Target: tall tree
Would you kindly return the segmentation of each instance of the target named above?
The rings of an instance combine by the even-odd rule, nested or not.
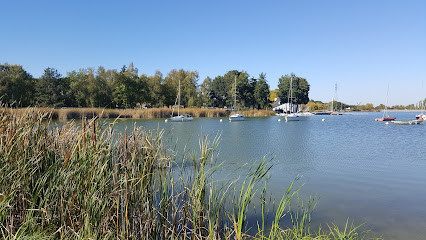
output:
[[[224,77],[222,76],[218,76],[213,79],[213,80],[211,84],[211,95],[213,103],[215,107],[223,107],[226,105],[226,101],[228,98],[228,94],[229,86],[226,82]]]
[[[199,106],[208,107],[208,106],[212,106],[213,103],[212,98],[212,89],[211,91],[212,82],[211,78],[207,76],[203,82],[200,86],[200,94],[199,92],[200,98],[200,102]]]
[[[160,71],[156,71],[154,76],[141,76],[141,79],[145,81],[146,83],[147,88],[148,92],[148,100],[150,104],[151,107],[160,107],[164,106],[164,96],[162,93],[163,76],[161,72]]]
[[[9,104],[15,103],[18,106],[28,106],[32,103],[34,94],[34,80],[32,76],[27,72],[19,65],[11,65],[7,64],[0,65],[0,101]]]
[[[269,97],[270,93],[269,86],[267,83],[266,79],[266,75],[265,73],[261,73],[256,83],[254,91],[254,96],[256,103],[256,108],[259,109],[265,109],[269,108],[270,104]]]
[[[165,97],[165,104],[168,106],[174,105],[178,92],[179,82],[180,80],[181,105],[186,106],[194,106],[197,92],[198,72],[194,71],[186,71],[182,69],[178,70],[174,69],[168,73],[164,80],[163,87],[163,94]]]
[[[224,76],[224,80],[227,86],[227,95],[226,102],[227,106],[233,106],[234,99],[235,85],[235,78],[236,80],[237,107],[240,108],[249,107],[251,103],[251,99],[253,95],[253,85],[249,81],[249,76],[246,71],[241,71],[233,70],[227,72]]]
[[[245,98],[246,98],[245,103],[245,107],[250,108],[255,108],[257,103],[256,104],[255,92],[255,88],[257,84],[258,79],[251,77],[248,82],[249,83]]]
[[[113,93],[113,100],[117,107],[123,107],[127,108],[139,106],[143,104],[146,100],[146,88],[144,84],[137,75],[138,74],[138,70],[132,66],[134,64],[130,64],[128,69],[125,65],[117,75],[116,80],[114,84],[115,86]]]
[[[114,89],[114,84],[116,81],[117,71],[114,69],[105,70],[105,68],[101,66],[97,68],[96,78],[100,86],[100,90],[101,92],[99,95],[99,99],[98,99],[100,106],[107,107],[114,107],[113,102],[113,95],[112,93]]]
[[[41,106],[49,106],[56,107],[67,106],[71,105],[70,102],[70,95],[69,78],[62,78],[61,74],[57,70],[53,68],[46,68],[43,74],[40,79],[36,80],[36,102]]]
[[[309,101],[309,94],[310,86],[306,79],[297,76],[293,73],[291,73],[291,75],[286,74],[285,76],[280,77],[278,87],[279,87],[278,91],[278,95],[281,99],[281,103],[283,103],[287,102],[290,86],[290,82],[292,76],[292,87],[293,97],[292,102],[296,104],[307,104]]]
[[[112,101],[111,94],[112,96],[112,89],[107,82],[107,81],[102,75],[105,71],[106,70],[102,67],[98,67],[98,69],[95,74],[90,74],[90,76],[94,76],[94,78],[90,77],[89,78],[89,93],[91,93],[91,96],[89,98],[91,107],[107,107],[111,105]]]
[[[70,87],[71,93],[73,97],[75,106],[80,107],[88,107],[89,105],[89,96],[90,94],[88,88],[88,70],[86,69],[81,69],[78,71],[72,71],[67,73],[67,76],[70,82]]]

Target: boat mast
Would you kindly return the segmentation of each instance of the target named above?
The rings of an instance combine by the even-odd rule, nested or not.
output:
[[[293,111],[292,107],[293,109],[292,98],[293,98],[292,95],[292,76],[293,76],[291,73],[290,87],[290,91],[289,89],[290,94],[288,100],[289,112],[292,113]]]
[[[235,83],[234,92],[234,108],[233,106],[234,109],[232,110],[236,111],[236,75],[234,78]]]
[[[179,80],[179,84],[178,87],[179,85],[178,92],[178,116],[180,116],[179,110],[180,104],[180,78]]]
[[[388,113],[387,112],[388,99],[389,87],[389,83],[388,86],[387,91],[386,102],[383,114],[383,118],[388,117],[389,117]]]

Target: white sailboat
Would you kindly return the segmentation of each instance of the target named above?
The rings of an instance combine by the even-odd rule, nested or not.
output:
[[[232,121],[242,121],[246,118],[245,117],[243,114],[235,113],[231,115],[230,114],[229,120]],[[236,75],[234,79],[235,79],[234,94],[234,102],[233,111],[236,111]]]
[[[180,81],[179,79],[178,96],[178,103],[177,107],[178,113],[177,111],[177,116],[173,116],[173,111],[172,114],[171,121],[174,122],[184,122],[191,121],[193,120],[192,116],[191,116],[187,114],[182,114],[181,116],[180,111]],[[174,108],[173,109],[174,111]]]
[[[293,100],[292,91],[292,76],[291,74],[290,86],[288,100],[289,112],[290,113],[285,116],[286,121],[299,121],[300,118],[299,115],[293,112],[293,105],[292,98]]]

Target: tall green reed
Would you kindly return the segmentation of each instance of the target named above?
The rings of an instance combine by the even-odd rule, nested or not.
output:
[[[60,127],[54,126],[48,113],[42,113],[33,108],[17,114],[0,107],[0,238],[7,239],[40,238],[71,239],[254,239],[304,239],[310,237],[310,201],[306,206],[300,203],[293,209],[290,204],[299,190],[291,183],[278,205],[273,221],[269,224],[266,217],[267,176],[272,164],[264,159],[254,164],[240,186],[237,178],[225,182],[215,180],[214,174],[222,164],[216,164],[216,149],[220,141],[220,135],[214,138],[204,137],[199,141],[200,150],[187,155],[187,160],[192,162],[191,170],[185,168],[168,155],[162,140],[165,134],[162,130],[150,131],[135,127],[120,134],[114,132],[114,123],[102,123],[96,118],[75,122],[71,121]],[[261,199],[262,218],[258,233],[253,236],[248,235],[246,220],[258,191]],[[353,225],[341,230],[334,225],[329,227],[329,236],[320,230],[315,239],[338,239],[349,235],[353,239],[361,239]],[[294,228],[282,228],[280,220],[289,214]],[[263,181],[263,188],[258,187]]]

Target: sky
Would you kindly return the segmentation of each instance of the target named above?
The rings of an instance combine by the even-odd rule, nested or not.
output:
[[[281,0],[259,1],[245,0],[189,1],[185,0],[173,1],[158,0],[154,1],[93,1],[0,0],[0,63],[18,64],[35,77],[40,77],[47,67],[55,68],[62,74],[82,68],[103,66],[108,69],[118,69],[132,62],[141,74],[153,75],[158,69],[165,77],[172,68],[199,72],[199,85],[208,76],[212,79],[231,70],[245,71],[254,78],[264,72],[271,89],[276,89],[280,76],[291,73],[307,79],[311,87],[309,95],[311,99],[327,102],[334,98],[348,104],[385,103],[389,85],[389,105],[406,105],[415,103],[426,97],[426,0],[303,0],[293,1]]]

